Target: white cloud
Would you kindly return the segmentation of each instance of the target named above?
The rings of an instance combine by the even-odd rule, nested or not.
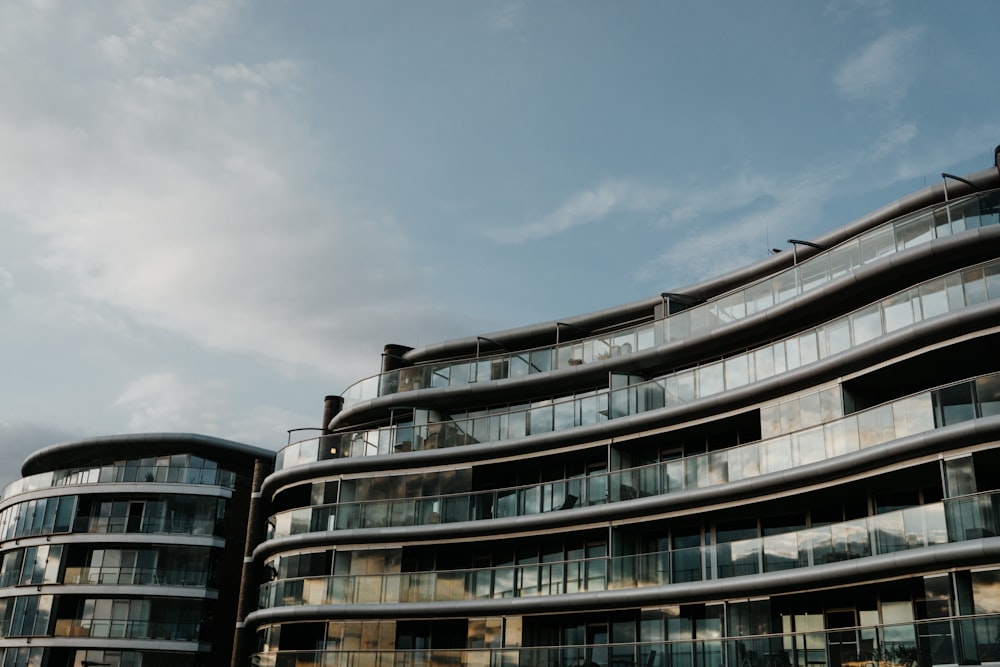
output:
[[[117,308],[136,321],[176,333],[203,345],[289,364],[323,369],[343,383],[376,372],[381,330],[438,332],[437,311],[419,297],[431,270],[391,217],[357,209],[334,198],[337,185],[324,182],[317,165],[332,157],[297,114],[294,97],[303,74],[298,63],[286,59],[257,63],[219,61],[208,57],[215,36],[233,19],[234,3],[206,2],[170,10],[126,4],[113,19],[92,22],[87,11],[69,6],[40,18],[20,6],[22,23],[31,27],[31,39],[17,38],[0,25],[0,83],[10,104],[0,105],[0,181],[10,193],[0,204],[14,224],[26,226],[45,242],[32,255],[63,282],[67,298],[78,299],[82,310]],[[73,52],[74,58],[38,58],[44,51]],[[76,79],[81,69],[89,74],[85,83]]]
[[[742,176],[710,190],[685,192],[685,202],[679,202],[675,213],[665,214],[661,223],[670,229],[671,245],[654,260],[643,266],[638,273],[641,278],[666,275],[685,276],[688,283],[718,275],[764,258],[770,246],[785,247],[784,240],[801,228],[803,222],[814,218],[818,209],[835,191],[837,181],[843,177],[842,170],[834,165],[826,165],[788,180],[769,179],[759,175],[752,178]],[[712,220],[711,224],[696,225],[693,232],[689,221],[694,214],[701,220]]]
[[[235,392],[226,382],[207,380],[203,377],[191,380],[167,371],[146,374],[130,382],[114,400],[113,407],[124,412],[128,429],[132,432],[206,432],[237,441],[270,448],[283,445],[288,425],[320,425],[321,417],[319,413],[309,416],[267,405],[235,405],[232,397]]]
[[[925,31],[920,27],[891,30],[869,44],[840,67],[833,78],[837,91],[845,97],[852,100],[876,103],[882,106],[893,107],[902,100],[915,77],[918,65],[914,51]]]
[[[504,32],[514,30],[518,27],[523,19],[524,9],[524,3],[519,0],[501,0],[496,6],[492,7],[489,17],[489,25],[490,29],[496,32]]]
[[[616,213],[651,211],[663,205],[671,197],[667,189],[649,188],[630,181],[607,181],[592,189],[575,194],[553,211],[538,220],[515,227],[488,231],[488,235],[498,241],[510,243],[517,243],[558,234],[582,225],[598,222]]]
[[[894,125],[887,130],[873,148],[871,155],[871,160],[879,160],[893,155],[910,145],[917,135],[917,124],[914,122],[906,122]]]
[[[4,454],[7,465],[0,469],[0,489],[20,477],[20,465],[27,456],[41,448],[80,437],[84,434],[75,433],[60,427],[18,419],[0,420],[0,449]]]

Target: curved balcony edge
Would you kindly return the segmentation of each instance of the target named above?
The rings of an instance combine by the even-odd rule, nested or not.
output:
[[[872,301],[870,285],[874,283],[886,288],[876,301],[911,283],[904,278],[933,265],[939,273],[946,273],[971,263],[996,259],[1000,245],[1000,226],[989,226],[937,239],[890,256],[887,260],[864,265],[816,289],[803,293],[760,312],[721,326],[700,336],[671,341],[624,356],[518,377],[389,394],[360,401],[344,408],[334,419],[331,427],[347,428],[359,417],[363,419],[369,412],[407,407],[429,407],[439,410],[467,404],[471,401],[490,401],[523,400],[526,393],[539,396],[606,384],[609,372],[650,371],[672,365],[691,365],[693,360],[707,360],[723,356],[728,351],[756,345],[770,337],[774,330],[791,331],[809,325],[815,318],[810,315],[833,301],[844,305],[840,310],[848,313],[853,307],[865,306]]]
[[[12,505],[35,499],[65,496],[78,496],[99,494],[106,495],[126,495],[147,496],[151,494],[166,496],[192,496],[231,499],[233,495],[233,490],[224,486],[187,483],[131,482],[98,482],[56,486],[27,491],[9,496],[0,502],[0,511]]]
[[[533,531],[631,519],[730,502],[744,501],[763,495],[798,493],[805,487],[835,481],[847,476],[869,473],[874,475],[886,468],[915,458],[967,447],[1000,439],[1000,415],[960,423],[905,437],[830,459],[729,483],[604,504],[545,513],[476,521],[305,533],[271,539],[257,545],[252,554],[254,560],[259,561],[275,553],[324,545],[408,541],[419,539],[442,541],[523,531]]]
[[[384,471],[448,464],[475,462],[591,442],[596,444],[647,430],[665,428],[691,420],[728,413],[860,371],[888,358],[901,356],[919,349],[936,345],[966,334],[975,333],[985,336],[1000,330],[1000,301],[990,301],[907,326],[869,342],[773,377],[676,406],[667,407],[609,420],[598,424],[539,434],[511,440],[494,441],[456,447],[393,454],[389,456],[345,457],[312,462],[283,469],[268,476],[260,490],[266,497],[288,485],[314,477],[344,473]]]
[[[229,457],[245,460],[249,458],[273,458],[274,451],[226,439],[194,433],[174,432],[123,434],[73,440],[48,446],[32,453],[23,461],[20,474],[25,477],[35,474],[74,466],[79,457],[84,457],[85,464],[90,465],[94,451],[101,451],[102,458],[112,459],[119,456],[125,457],[134,453],[137,445],[149,447],[158,446],[162,452],[169,453],[172,447],[179,453],[194,452],[219,455],[224,460]]]
[[[219,596],[219,589],[210,587],[161,584],[82,584],[43,583],[0,588],[0,598],[6,599],[27,596],[46,595],[95,595],[103,597],[117,595],[132,597],[141,597],[145,599],[176,598],[203,600],[217,600]]]
[[[937,183],[902,197],[815,239],[821,245],[831,247],[880,225],[919,210],[945,201],[944,184]],[[790,266],[793,259],[791,253],[778,253],[758,262],[736,269],[725,274],[677,288],[672,291],[700,296],[721,294]],[[641,299],[630,303],[558,320],[586,328],[629,318],[661,300],[657,297]],[[477,337],[471,336],[414,348],[404,355],[409,362],[422,363],[442,357],[454,356],[475,351]],[[483,334],[488,337],[502,342],[528,338],[553,331],[558,321],[554,320]],[[995,168],[987,168],[965,176],[985,190],[1000,187],[1000,172]],[[973,189],[963,183],[949,184],[949,198],[953,199],[974,193]],[[800,251],[803,259],[810,257],[818,251],[804,246]]]
[[[918,572],[948,569],[958,564],[970,566],[994,562],[1000,557],[1000,537],[990,537],[966,542],[950,543],[815,566],[799,570],[788,570],[704,581],[679,583],[643,588],[530,597],[421,603],[399,602],[376,604],[319,605],[273,608],[251,612],[245,620],[246,627],[252,627],[283,622],[339,618],[362,619],[411,617],[416,618],[544,613],[604,609],[612,609],[758,596],[805,589],[816,586],[843,585],[862,582],[872,578],[899,577]]]

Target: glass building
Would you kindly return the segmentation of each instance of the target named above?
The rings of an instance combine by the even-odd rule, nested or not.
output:
[[[188,665],[247,667],[922,667],[1000,662],[1000,171],[993,168],[923,189],[811,241],[797,241],[755,265],[642,300],[580,316],[414,348],[386,345],[379,372],[326,399],[321,426],[275,453],[193,434],[122,436],[58,445],[34,454],[0,500],[0,667],[182,667]]]
[[[386,346],[381,372],[328,399],[323,431],[281,449],[261,492],[270,505],[264,537],[252,553],[262,570],[256,610],[241,619],[241,643],[251,664],[269,667],[438,665],[676,667],[906,667],[1000,662],[1000,192],[1000,173],[994,168],[919,191],[813,241],[798,241],[754,266],[651,298],[581,316],[422,347]]]
[[[151,434],[100,438],[52,446],[34,453],[22,466],[23,477],[5,488],[0,497],[0,664],[4,667],[211,667],[230,664],[233,651],[233,631],[240,599],[254,479],[258,484],[271,469],[274,453],[220,439],[184,434]]]

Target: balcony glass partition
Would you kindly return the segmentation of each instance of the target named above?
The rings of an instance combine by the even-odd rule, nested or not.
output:
[[[301,605],[351,604],[388,604],[402,602],[446,602],[641,588],[687,582],[758,575],[762,573],[805,568],[948,543],[965,541],[998,534],[1000,522],[994,509],[1000,502],[1000,493],[991,492],[924,505],[853,520],[774,535],[746,538],[721,544],[623,556],[604,556],[558,561],[521,563],[496,567],[454,570],[313,576],[281,579],[263,584],[259,590],[259,608]],[[989,506],[990,512],[978,511]]]
[[[993,261],[928,281],[825,324],[755,350],[646,381],[536,402],[528,405],[467,415],[453,415],[451,420],[400,429],[390,427],[323,436],[288,445],[277,454],[276,470],[343,456],[388,455],[396,452],[457,446],[512,439],[533,434],[563,430],[666,407],[671,407],[769,378],[828,357],[906,326],[987,301],[1000,300],[1000,261]]]
[[[663,319],[623,328],[615,332],[553,346],[477,359],[441,362],[391,371],[359,381],[343,391],[345,405],[400,392],[515,377],[583,364],[649,349],[659,344],[700,336],[817,288],[864,265],[941,237],[1000,222],[1000,192],[991,192],[972,195],[911,214],[885,224],[843,244],[805,260],[793,267],[759,282]],[[935,220],[949,220],[948,224],[935,224]]]
[[[215,462],[192,455],[176,455],[172,456],[150,457],[117,461],[104,465],[51,471],[21,478],[4,487],[0,500],[30,491],[55,487],[105,483],[126,483],[145,482],[213,485],[234,488],[236,476],[233,472],[219,468]]]
[[[995,415],[997,393],[1000,389],[1000,374],[992,374],[898,399],[851,415],[745,445],[633,468],[544,483],[479,492],[327,504],[291,510],[273,515],[269,520],[268,539],[303,533],[350,529],[421,525],[524,516],[714,486],[813,463],[955,423],[959,418],[972,419]],[[966,398],[961,413],[947,410],[958,394]],[[801,401],[809,405],[810,394]]]
[[[823,628],[819,613],[817,627],[793,632],[758,634],[735,637],[714,630],[711,638],[666,639],[661,636],[652,641],[640,631],[638,639],[633,632],[629,641],[579,644],[572,641],[557,645],[492,647],[460,649],[311,650],[307,651],[267,650],[254,654],[252,664],[264,667],[437,667],[441,665],[460,665],[474,667],[562,667],[587,664],[616,666],[641,665],[648,667],[781,667],[820,665],[835,667],[910,667],[940,665],[994,663],[1000,660],[1000,646],[995,639],[1000,636],[1000,615],[979,614],[861,625],[843,628]],[[796,617],[798,624],[809,625],[809,615]],[[883,610],[884,621],[892,617]]]

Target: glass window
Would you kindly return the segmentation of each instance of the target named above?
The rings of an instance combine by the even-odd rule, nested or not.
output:
[[[886,225],[863,236],[860,240],[860,244],[861,260],[864,265],[881,258],[889,255],[895,252],[895,246],[894,231],[891,225]]]
[[[725,382],[727,390],[749,384],[750,380],[748,364],[748,355],[741,354],[725,360]]]
[[[768,346],[754,351],[754,363],[755,377],[760,380],[773,377],[775,373],[773,346]]]
[[[797,457],[797,465],[805,465],[826,459],[824,435],[822,427],[816,427],[798,433],[793,436],[794,448],[794,452]]]
[[[811,331],[799,336],[798,341],[800,364],[805,365],[814,362],[818,359],[816,333]]]
[[[822,420],[821,418],[820,395],[817,391],[797,398],[799,406],[800,421],[803,428],[815,425],[820,424]]]
[[[821,411],[821,422],[828,422],[843,416],[843,412],[840,391],[839,387],[830,387],[819,392]]]
[[[788,433],[798,430],[802,426],[800,418],[800,409],[798,399],[791,399],[780,404],[781,424],[781,433]]]
[[[530,352],[530,357],[531,373],[538,373],[551,370],[552,351],[548,349],[543,349]]]
[[[919,291],[923,318],[926,319],[949,312],[948,311],[948,300],[946,292],[944,279],[938,279],[919,286]]]
[[[934,428],[933,409],[930,394],[925,393],[896,401],[892,404],[893,416],[895,427],[896,437],[902,437],[907,435],[929,431]]]
[[[831,278],[835,278],[841,275],[851,272],[860,265],[860,257],[859,244],[855,241],[831,250],[829,254],[830,270]]]
[[[976,380],[976,388],[977,400],[981,416],[986,417],[1000,414],[1000,375],[992,375],[992,376],[980,378]]]
[[[933,215],[929,212],[914,219],[906,220],[896,223],[895,228],[895,234],[897,246],[901,249],[908,248],[928,242],[933,238],[932,226],[933,222]]]
[[[528,375],[530,366],[527,353],[510,356],[510,360],[509,377],[513,378],[518,377],[522,377]]]
[[[810,290],[823,284],[828,280],[827,270],[828,268],[828,257],[825,255],[819,255],[807,261],[800,263],[799,268],[802,291]]]
[[[769,280],[749,287],[745,290],[747,307],[748,313],[760,312],[773,305],[773,293]]]
[[[972,305],[984,302],[987,298],[986,289],[986,285],[982,269],[974,269],[963,272],[962,277],[965,289],[965,300],[967,305]]]
[[[768,442],[763,442],[759,443],[759,448],[761,460],[761,473],[767,473],[785,470],[792,467],[791,446],[789,436],[784,436],[772,440]]]
[[[883,303],[883,310],[885,318],[885,326],[887,332],[891,332],[909,325],[913,323],[914,319],[913,305],[911,302],[911,292],[906,292],[886,299]]]
[[[694,371],[687,371],[676,374],[676,394],[679,402],[689,402],[695,400],[696,396],[695,389],[695,376]]]
[[[723,365],[720,361],[709,365],[698,367],[698,390],[699,396],[707,396],[722,392],[724,390]]]
[[[786,365],[789,370],[797,368],[801,365],[801,362],[799,348],[799,342],[797,338],[791,338],[775,345],[776,348],[784,347],[785,353]]]
[[[762,440],[781,434],[781,426],[780,405],[773,405],[761,408],[760,412],[761,426],[761,434]]]
[[[934,391],[935,417],[938,426],[943,426],[973,419],[976,417],[972,393],[972,385],[968,382]]]
[[[828,446],[830,456],[837,456],[857,451],[860,445],[858,435],[857,422],[855,416],[847,419],[828,424],[824,428],[824,438]]]
[[[530,429],[529,433],[533,435],[540,433],[551,432],[553,425],[553,411],[551,405],[548,404],[530,409]]]
[[[878,337],[882,334],[882,328],[881,313],[878,304],[874,304],[860,311],[853,313],[850,317],[852,330],[853,334],[854,344],[859,345]]]
[[[797,284],[798,271],[797,267],[784,272],[774,277],[772,281],[775,297],[774,296],[775,303],[781,303],[790,299],[798,293]]]
[[[572,428],[574,425],[574,417],[575,405],[574,401],[563,401],[554,405],[554,419],[553,430],[557,431]]]
[[[984,274],[986,283],[987,295],[987,299],[1000,299],[1000,263],[994,263],[984,267]]]
[[[973,572],[971,574],[975,614],[995,614],[1000,613],[1000,570],[992,569]]]
[[[655,346],[655,337],[654,326],[652,324],[639,327],[636,332],[637,344],[637,351],[651,348]]]
[[[858,426],[860,447],[865,448],[886,442],[895,438],[891,406],[885,405],[856,414]]]
[[[828,324],[823,328],[822,333],[825,333],[826,345],[826,355],[832,355],[847,350],[851,348],[851,335],[849,322],[847,318],[841,318]]]

